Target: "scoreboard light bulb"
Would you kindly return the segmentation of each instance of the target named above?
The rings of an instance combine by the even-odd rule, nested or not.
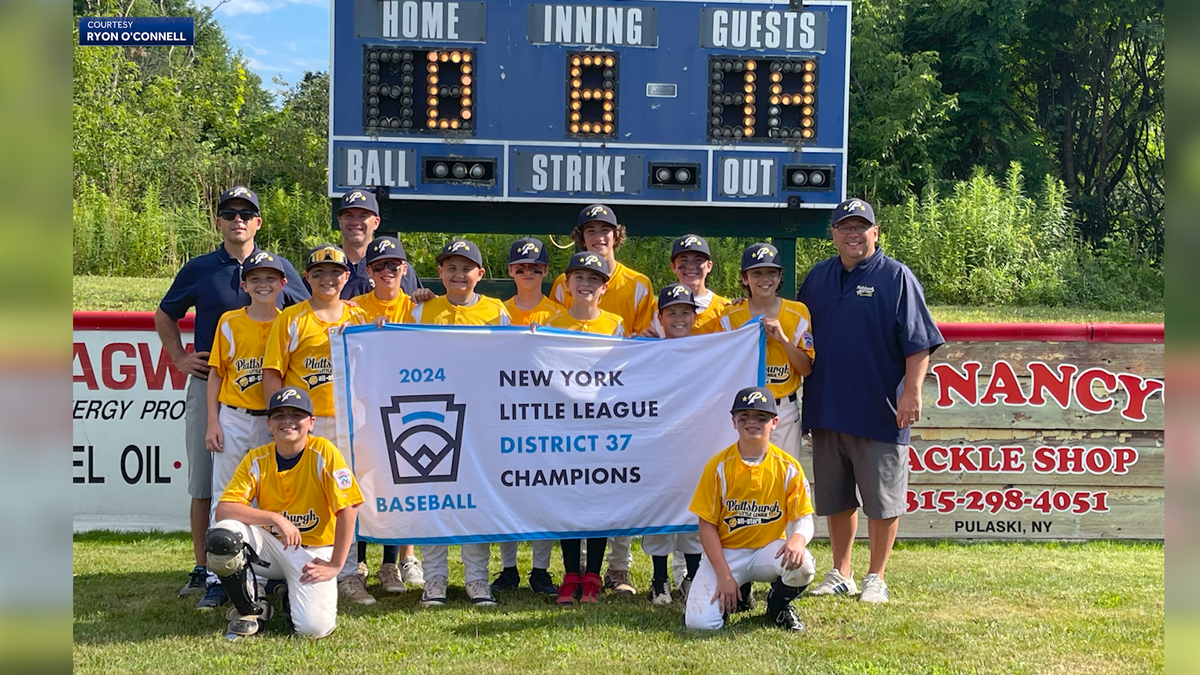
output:
[[[811,84],[807,84],[803,86],[802,90],[804,94],[811,94],[815,92],[815,87]]]
[[[811,83],[815,81],[815,76],[811,73],[805,73],[802,78],[803,82],[807,83]]]
[[[668,183],[671,179],[672,173],[670,169],[663,167],[665,168],[659,168],[656,172],[656,180],[661,183]]]
[[[431,119],[436,119],[438,116],[438,112],[437,108],[432,107],[427,109],[427,117]]]
[[[463,75],[460,79],[461,85],[470,85],[472,82],[472,78],[468,75]]]
[[[814,122],[813,118],[809,117],[803,117],[801,122],[802,127],[806,128],[810,128],[813,126]]]
[[[768,100],[773,105],[779,105],[781,102],[781,97],[777,95],[771,95]]]
[[[691,178],[691,175],[689,171],[681,168],[676,171],[675,176],[677,183],[685,184],[689,182]]]
[[[783,77],[782,73],[776,72],[772,72],[770,76],[771,83],[772,82],[778,83],[781,82]]]
[[[470,109],[463,109],[460,114],[460,116],[463,120],[467,120],[471,118],[472,114]]]
[[[439,128],[442,129],[448,129],[449,127],[449,121],[445,119],[441,119],[439,123]]]
[[[784,95],[781,99],[781,103],[786,106],[792,104],[792,97],[788,95]]]
[[[432,62],[437,61],[438,59],[438,53],[435,51],[430,51],[427,55],[427,59]]]
[[[576,78],[580,77],[582,72],[581,68],[577,67],[573,67],[570,72],[571,78]]]
[[[439,78],[437,74],[431,74],[427,76],[427,83],[433,85],[437,84],[439,82]]]
[[[811,105],[813,104],[815,99],[812,95],[807,95],[803,97],[803,103],[807,105]]]
[[[457,85],[448,88],[449,96],[452,97],[459,97],[461,94],[461,88]]]
[[[427,127],[431,129],[435,129],[437,125],[437,120],[435,119],[428,119],[427,122]],[[436,171],[436,166],[435,169]]]
[[[570,93],[570,97],[575,100],[578,100],[581,96],[581,92],[578,90],[572,90]]]
[[[755,114],[755,107],[752,105],[744,105],[743,110],[744,114],[748,116]]]
[[[745,103],[749,104],[753,104],[755,102],[756,98],[754,94],[747,94],[744,99]]]
[[[581,79],[577,78],[571,80],[571,87],[578,90],[582,85]]]
[[[470,169],[470,174],[471,178],[476,179],[481,179],[485,176],[486,172],[485,167],[481,164],[476,164],[472,165]]]
[[[450,53],[450,60],[454,63],[461,63],[461,53],[456,51]]]
[[[369,72],[374,73],[379,70],[379,66],[378,62],[372,61],[368,63],[367,68]]]
[[[571,102],[571,106],[570,106],[572,110],[577,111],[581,109],[582,105],[583,104],[579,101],[576,100]]]
[[[592,126],[589,122],[584,122],[581,127],[582,131],[585,133],[590,133],[591,131]]]
[[[614,99],[614,92],[610,90],[604,92],[604,97],[605,99],[610,101]]]
[[[592,94],[591,90],[583,90],[582,92],[582,96],[584,100],[591,100],[592,96]],[[576,93],[573,90],[572,94]]]
[[[439,60],[444,63],[449,61],[450,57],[449,53],[445,52],[443,52],[439,54]]]
[[[814,185],[823,185],[825,182],[825,177],[823,172],[819,171],[814,171],[811,175],[810,182]]]
[[[439,65],[435,63],[431,63],[427,65],[427,72],[431,74],[437,73],[439,69]]]
[[[810,139],[814,137],[814,132],[810,129],[804,129],[801,134],[804,139]]]
[[[575,57],[572,57],[571,62],[573,66],[577,66],[581,65],[582,61],[581,57],[577,56],[573,56]]]
[[[454,119],[450,120],[450,128],[453,129],[457,129],[460,127],[460,123],[458,119]]]
[[[464,107],[468,107],[471,105],[472,101],[469,97],[463,97],[460,104]]]
[[[593,98],[596,100],[600,100],[604,97],[606,93],[610,93],[611,92],[606,92],[600,89],[594,89],[593,92]]]
[[[745,116],[742,121],[744,126],[750,127],[754,126],[755,122],[755,118],[752,116]]]
[[[753,137],[755,133],[753,127],[748,126],[743,129],[744,136],[748,137]]]
[[[614,66],[615,64],[615,60],[613,57],[609,56],[604,59],[604,65],[610,67]]]
[[[782,94],[782,85],[777,83],[771,85],[770,90],[772,94]]]
[[[378,119],[373,117],[368,119],[367,126],[371,128],[377,127],[379,123]]]
[[[440,89],[436,86],[432,85],[428,87],[427,92],[430,96],[436,96]]]
[[[753,60],[747,60],[745,67],[747,71],[752,71],[756,70],[757,66],[756,62]]]
[[[606,111],[610,111],[614,110],[614,104],[610,101],[606,101],[603,105],[603,109]]]
[[[464,64],[460,66],[460,71],[464,74],[468,74],[472,72],[472,67],[468,64]]]
[[[800,186],[804,185],[808,182],[807,173],[803,171],[799,170],[792,173],[791,182],[795,185]]]
[[[432,96],[427,99],[427,105],[431,107],[436,107],[438,103],[438,97]]]
[[[585,56],[583,59],[583,65],[586,66],[591,66],[592,64],[592,57],[590,56]]]
[[[372,50],[368,52],[368,60],[373,61],[378,60],[379,56],[379,52],[375,51],[376,50]]]
[[[369,73],[368,76],[368,83],[377,83],[379,80],[379,75],[376,73]]]
[[[472,54],[469,52],[463,52],[462,57],[463,62],[468,63],[472,61]]]
[[[814,61],[806,61],[803,66],[805,71],[810,72],[815,71],[816,66]]]
[[[603,113],[602,118],[604,122],[614,122],[614,115],[609,112]]]
[[[462,179],[466,177],[468,172],[467,167],[462,163],[455,163],[452,168],[452,172],[455,178]]]
[[[606,134],[610,134],[613,132],[614,128],[612,124],[605,124],[603,128],[604,133]]]
[[[748,83],[752,83],[756,81],[756,77],[755,73],[751,72],[747,72],[744,76],[744,81]]]
[[[748,94],[753,92],[755,88],[753,84],[751,83],[747,84],[743,87],[743,91]]]
[[[580,131],[580,125],[578,124],[571,124],[569,128],[571,133],[579,133]]]
[[[463,86],[461,90],[461,94],[464,96],[469,96],[473,93],[471,87],[467,86]]]
[[[803,106],[801,113],[802,115],[807,117],[813,115],[814,109],[810,106]]]
[[[571,121],[573,122],[577,122],[581,120],[581,114],[578,112],[572,112],[570,116]]]

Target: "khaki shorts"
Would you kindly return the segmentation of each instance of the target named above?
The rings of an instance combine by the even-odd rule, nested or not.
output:
[[[188,463],[188,494],[195,499],[208,499],[212,498],[213,453],[207,449],[205,441],[207,426],[207,381],[190,375],[188,382],[185,399],[185,446]]]
[[[876,520],[888,519],[902,515],[907,511],[906,496],[909,470],[907,446],[840,433],[824,429],[814,429],[812,433],[813,441],[813,490],[816,514],[820,516],[835,515],[861,506],[868,518]]]

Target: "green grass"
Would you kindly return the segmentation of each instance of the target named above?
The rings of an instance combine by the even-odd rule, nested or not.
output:
[[[449,605],[432,611],[418,607],[418,592],[386,596],[372,577],[367,586],[380,600],[375,606],[341,608],[337,632],[321,641],[287,637],[275,619],[260,636],[232,643],[223,639],[224,614],[196,612],[195,598],[177,599],[191,555],[187,535],[93,533],[74,537],[74,667],[76,672],[200,673],[243,672],[580,673],[714,672],[743,673],[1161,673],[1164,666],[1164,560],[1162,544],[1101,542],[1079,544],[899,542],[888,571],[893,600],[887,606],[869,607],[848,598],[803,598],[796,605],[809,630],[806,636],[789,635],[763,625],[760,614],[735,616],[724,630],[702,635],[684,629],[681,602],[657,609],[644,598],[606,598],[596,607],[561,609],[525,590],[504,595],[498,608],[470,608],[459,581],[451,586]],[[642,590],[648,585],[650,560],[635,549],[634,580]],[[821,541],[812,546],[821,570],[829,561],[828,547]],[[461,580],[462,571],[452,550],[451,579]],[[866,563],[865,544],[854,551],[859,565]],[[521,547],[521,569],[528,570],[529,549]],[[379,547],[371,547],[372,569],[378,564]],[[498,551],[493,547],[492,571],[498,570]],[[761,605],[765,584],[756,589]]]
[[[938,322],[1022,322],[1045,323],[1163,323],[1165,314],[1161,311],[1137,311],[1117,312],[1065,307],[1025,307],[1001,306],[975,307],[947,305],[929,308]],[[73,281],[73,309],[77,311],[154,311],[170,284],[171,279],[157,278],[74,276]]]

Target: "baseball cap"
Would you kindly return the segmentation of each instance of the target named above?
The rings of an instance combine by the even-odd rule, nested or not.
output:
[[[329,244],[323,244],[311,249],[306,258],[306,270],[320,264],[329,263],[341,265],[350,271],[351,266],[343,250],[336,246]]]
[[[706,240],[698,235],[692,234],[687,234],[675,240],[672,246],[671,259],[672,263],[676,257],[685,252],[696,252],[701,253],[711,259],[711,254]]]
[[[528,263],[535,263],[549,265],[548,252],[542,241],[536,238],[524,238],[516,240],[511,246],[507,264]]]
[[[661,290],[658,297],[658,308],[660,311],[671,305],[686,304],[697,307],[693,293],[688,287],[678,283],[667,285]]]
[[[287,407],[295,408],[313,416],[313,405],[309,394],[303,389],[293,386],[287,386],[275,392],[270,398],[267,409],[268,414],[278,409]]]
[[[756,268],[770,267],[775,268],[782,269],[782,265],[778,261],[779,253],[777,248],[769,243],[759,243],[753,244],[745,249],[742,256],[741,271],[745,271]]]
[[[832,218],[832,226],[836,226],[840,221],[855,216],[863,218],[872,225],[876,224],[875,217],[872,206],[864,200],[858,199],[849,199],[839,204],[834,210]]]
[[[758,410],[777,415],[776,401],[773,395],[766,387],[755,387],[742,388],[736,395],[731,409],[731,414],[744,410]]]
[[[602,204],[593,204],[580,211],[577,221],[577,227],[581,227],[586,223],[594,221],[599,221],[610,225],[616,227],[618,224],[615,214],[612,209]]]
[[[440,265],[445,260],[450,257],[457,256],[463,257],[469,259],[477,265],[483,268],[483,260],[478,246],[468,240],[456,238],[447,243],[436,258],[436,263]]]
[[[222,209],[226,203],[235,199],[240,199],[245,200],[253,204],[255,211],[259,211],[260,207],[258,198],[255,192],[244,186],[234,186],[221,193],[218,204],[218,210]]]
[[[283,266],[283,259],[278,255],[265,251],[258,251],[244,261],[242,265],[241,277],[244,279],[250,272],[259,269],[270,269],[278,271],[280,275],[286,277],[286,273]]]
[[[611,271],[607,260],[597,254],[586,251],[574,253],[566,269],[566,275],[575,270],[589,270],[600,273],[607,282],[611,277]]]
[[[379,216],[379,208],[376,195],[372,192],[365,190],[352,190],[342,196],[337,209],[337,213],[350,208],[361,208],[369,211],[373,214]]]
[[[402,244],[397,238],[388,236],[383,236],[375,238],[368,246],[367,251],[364,257],[364,261],[368,265],[377,260],[391,259],[406,261],[406,254]]]

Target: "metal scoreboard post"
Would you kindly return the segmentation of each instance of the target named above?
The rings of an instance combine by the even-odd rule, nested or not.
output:
[[[328,195],[335,198],[352,188],[380,188],[385,229],[494,232],[562,231],[573,226],[574,211],[567,204],[610,203],[637,234],[676,234],[688,230],[713,235],[768,236],[785,239],[823,233],[831,209],[844,198],[848,133],[850,1],[814,0],[793,11],[787,2],[728,0],[723,2],[604,0],[575,5],[512,1],[332,0]]]

